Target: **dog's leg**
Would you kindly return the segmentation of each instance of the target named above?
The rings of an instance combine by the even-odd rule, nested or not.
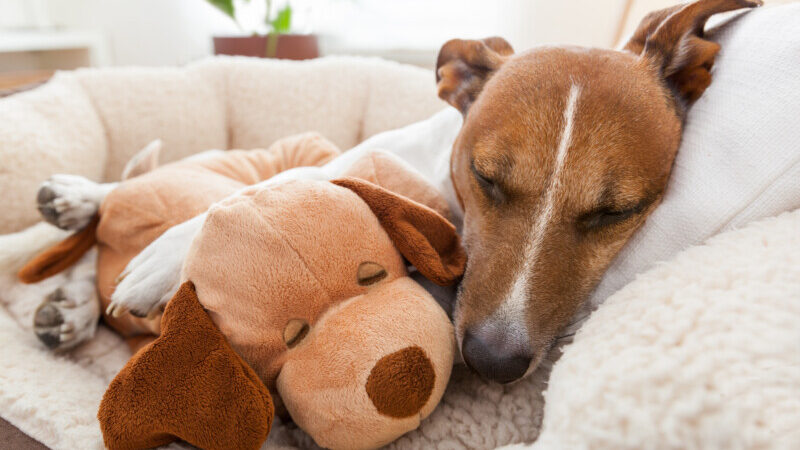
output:
[[[95,286],[95,275],[96,251],[94,250],[86,254],[68,274],[66,283],[49,294],[35,311],[33,320],[34,324],[34,330],[38,338],[49,348],[59,352],[71,349],[93,337],[100,317],[100,307]]]
[[[80,176],[60,174],[53,176],[42,184],[37,195],[38,209],[46,221],[64,230],[79,230],[85,227],[97,212],[101,203],[108,193],[116,187],[118,183],[97,183]]]

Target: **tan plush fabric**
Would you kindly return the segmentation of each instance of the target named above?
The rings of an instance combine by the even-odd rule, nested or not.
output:
[[[207,210],[210,205],[249,185],[253,184],[293,167],[322,165],[339,154],[339,150],[327,140],[312,132],[280,140],[267,150],[232,151],[201,156],[166,165],[122,183],[106,197],[99,211],[100,221],[97,229],[98,255],[97,283],[103,309],[108,305],[115,286],[115,281],[130,260],[171,226],[181,223]],[[158,333],[159,320],[140,319],[128,315],[118,318],[106,317],[108,324],[127,337],[143,333]]]
[[[466,259],[454,226],[444,217],[450,213],[434,187],[390,157],[367,155],[355,165],[378,184],[403,190],[429,206],[362,179],[349,177],[332,182],[299,180],[265,186],[255,184],[283,171],[298,166],[322,165],[340,153],[334,145],[311,132],[283,139],[267,150],[213,152],[158,167],[143,162],[105,198],[91,227],[44,252],[20,272],[38,275],[83,255],[87,234],[98,246],[97,285],[103,307],[107,307],[118,277],[131,258],[171,226],[209,209],[204,226],[194,241],[184,266],[184,285],[168,305],[163,318],[141,319],[128,315],[104,319],[138,350],[111,384],[100,407],[99,418],[107,447],[117,449],[162,445],[178,438],[205,448],[257,448],[266,437],[273,416],[269,388],[294,419],[318,444],[331,448],[373,448],[388,443],[416,427],[436,407],[444,392],[454,360],[453,328],[446,314],[426,290],[407,276],[405,259],[427,278],[442,285],[455,283],[463,272]],[[250,431],[227,436],[234,424]],[[148,344],[147,334],[160,336]],[[266,409],[257,399],[267,398]]]
[[[406,276],[391,282],[380,282],[364,295],[356,297],[323,315],[306,339],[306,343],[288,354],[277,381],[277,389],[296,423],[313,438],[318,445],[328,448],[375,448],[389,443],[405,433],[416,428],[437,406],[450,377],[454,346],[453,331],[444,312],[419,285]],[[433,385],[421,405],[400,417],[378,409],[379,403],[368,395],[367,387],[371,376],[386,358],[414,347],[421,349],[429,363],[409,370],[394,374],[400,384],[421,385],[428,381],[420,371],[429,370],[433,372]],[[408,397],[416,397],[417,392],[414,388],[392,389],[385,384],[381,390],[393,395],[388,404],[402,408]]]
[[[452,324],[430,295],[407,275],[403,256],[427,275],[451,281],[463,271],[464,255],[453,226],[433,209],[400,196],[367,196],[368,191],[388,192],[365,181],[358,192],[326,181],[291,181],[265,189],[254,187],[212,206],[201,233],[194,240],[182,276],[195,284],[199,299],[234,349],[249,363],[291,415],[294,421],[321,446],[332,448],[371,448],[385,444],[413,429],[432,411],[444,392],[453,362],[454,342]],[[392,365],[412,379],[411,386],[430,386],[422,391],[399,390],[390,400],[369,397],[366,387],[370,375],[389,380],[381,360],[411,347],[420,347],[427,361]],[[299,345],[287,349],[284,327],[297,319],[309,324],[310,330]],[[372,285],[359,284],[359,269],[364,263],[381,267],[386,273]],[[446,261],[460,261],[461,265],[445,275],[437,270]],[[385,220],[375,214],[380,209],[406,212]],[[415,410],[407,411],[408,397],[421,398]],[[402,417],[377,410],[379,404],[384,411],[404,410]],[[426,218],[406,223],[405,217]],[[430,244],[442,241],[456,246]],[[402,180],[400,172],[393,179]]]
[[[239,193],[213,204],[184,264],[184,287],[169,304],[160,324],[127,316],[105,320],[124,335],[161,332],[162,336],[139,351],[110,385],[98,414],[109,448],[128,448],[132,440],[138,445],[162,445],[177,437],[205,447],[230,448],[231,439],[213,429],[229,430],[231,417],[245,430],[263,430],[261,414],[253,414],[246,396],[227,399],[216,392],[251,392],[269,388],[294,419],[320,445],[331,448],[373,448],[388,443],[416,427],[437,406],[449,379],[455,347],[452,326],[446,314],[426,290],[408,277],[404,259],[410,261],[424,276],[443,284],[454,283],[463,272],[465,257],[453,225],[430,207],[361,179],[351,178],[331,182],[297,180],[266,187],[241,188],[297,165],[320,165],[339,153],[334,145],[314,134],[283,139],[268,150],[232,151],[172,163],[121,183],[105,200],[100,211],[98,273],[98,288],[106,304],[120,271],[135,254],[170,225],[187,219],[237,189]],[[448,213],[433,187],[389,158],[368,155],[369,161],[358,165],[380,184],[400,187]],[[228,343],[267,387],[241,376],[237,357],[229,358]],[[185,318],[198,316],[187,303],[196,298],[216,325],[204,326],[205,313],[186,324]],[[244,434],[249,448],[266,434]],[[185,378],[191,378],[199,390],[187,389]],[[180,367],[171,368],[171,351]],[[214,417],[220,409],[226,410],[216,423]],[[159,409],[176,404],[168,413]]]
[[[453,217],[447,203],[439,192],[435,189],[431,189],[428,182],[415,170],[411,168],[397,156],[384,152],[374,152],[356,161],[343,176],[353,176],[385,188],[394,193],[406,197],[431,208],[441,215],[452,221]]]
[[[400,127],[425,118],[444,107],[444,103],[436,98],[430,72],[377,59],[334,57],[301,62],[219,57],[200,61],[183,68],[135,68],[89,69],[60,73],[48,84],[32,91],[0,99],[0,191],[4,196],[4,213],[0,218],[0,233],[16,232],[40,219],[34,203],[37,186],[53,173],[81,174],[95,180],[117,180],[126,161],[140,149],[158,137],[164,142],[163,162],[169,162],[212,148],[266,148],[278,138],[315,129],[341,148],[350,148],[375,133]]]

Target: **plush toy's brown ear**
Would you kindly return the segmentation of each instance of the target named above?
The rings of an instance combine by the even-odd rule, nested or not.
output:
[[[38,282],[57,274],[74,264],[96,243],[96,230],[100,219],[96,215],[89,224],[83,229],[50,248],[37,255],[22,267],[17,274],[19,280],[26,284]]]
[[[399,251],[425,277],[440,285],[448,285],[453,283],[463,274],[466,257],[455,228],[452,224],[431,208],[361,179],[348,177],[331,181],[335,184],[353,190],[369,206]]]
[[[490,77],[505,61],[509,55],[513,54],[513,50],[510,44],[500,37],[492,37],[481,40],[466,40],[456,39],[446,42],[440,50],[437,60],[436,75],[437,88],[439,97],[458,109],[465,115]]]
[[[234,351],[200,304],[192,282],[185,282],[168,304],[162,318],[162,331],[160,337],[136,353],[111,383],[102,400],[98,415],[106,446],[110,449],[136,449],[156,447],[179,439],[204,449],[258,449],[267,438],[274,415],[274,407],[268,390],[252,369]]]
[[[704,28],[707,20],[715,14],[738,9],[756,7],[762,4],[762,0],[699,0],[689,4],[679,5],[650,13],[644,18],[624,49],[645,58],[659,73],[674,92],[677,99],[690,103],[697,99],[711,83],[710,71],[720,47],[717,43],[704,39]]]

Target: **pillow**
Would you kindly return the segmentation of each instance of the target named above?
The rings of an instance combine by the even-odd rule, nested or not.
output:
[[[590,300],[596,306],[656,262],[669,259],[682,249],[702,242],[715,234],[742,226],[754,220],[800,208],[800,128],[797,123],[800,113],[800,35],[797,31],[800,20],[800,3],[777,7],[759,9],[739,14],[707,34],[722,46],[713,70],[713,81],[702,97],[692,106],[687,117],[683,139],[663,202],[654,212],[613,262]]]

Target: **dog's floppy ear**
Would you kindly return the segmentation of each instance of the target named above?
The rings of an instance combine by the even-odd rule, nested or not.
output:
[[[431,208],[389,191],[379,186],[357,178],[348,177],[331,181],[335,184],[352,190],[369,206],[401,254],[425,277],[440,285],[448,285],[453,283],[463,274],[466,257],[455,228],[451,223]]]
[[[446,42],[440,50],[437,58],[436,79],[439,97],[458,109],[465,115],[490,77],[505,61],[509,55],[513,54],[513,50],[510,44],[500,37],[491,37],[481,40],[464,40],[456,39]]]
[[[704,39],[704,28],[707,20],[715,14],[738,9],[756,7],[762,4],[762,0],[699,0],[690,4],[680,5],[650,13],[644,18],[624,49],[639,55],[651,65],[674,91],[678,99],[690,103],[697,99],[711,83],[710,71],[720,47],[717,43]]]
[[[26,284],[38,282],[57,274],[76,263],[96,242],[96,232],[100,217],[96,215],[85,228],[71,235],[59,243],[37,255],[20,269],[17,274],[19,280]]]
[[[274,415],[274,407],[269,392],[257,375],[234,351],[200,304],[193,283],[185,282],[167,306],[162,318],[162,331],[160,337],[136,353],[110,384],[101,402],[98,414],[105,444],[110,449],[132,449],[156,447],[180,439],[203,449],[258,449],[267,438]]]

